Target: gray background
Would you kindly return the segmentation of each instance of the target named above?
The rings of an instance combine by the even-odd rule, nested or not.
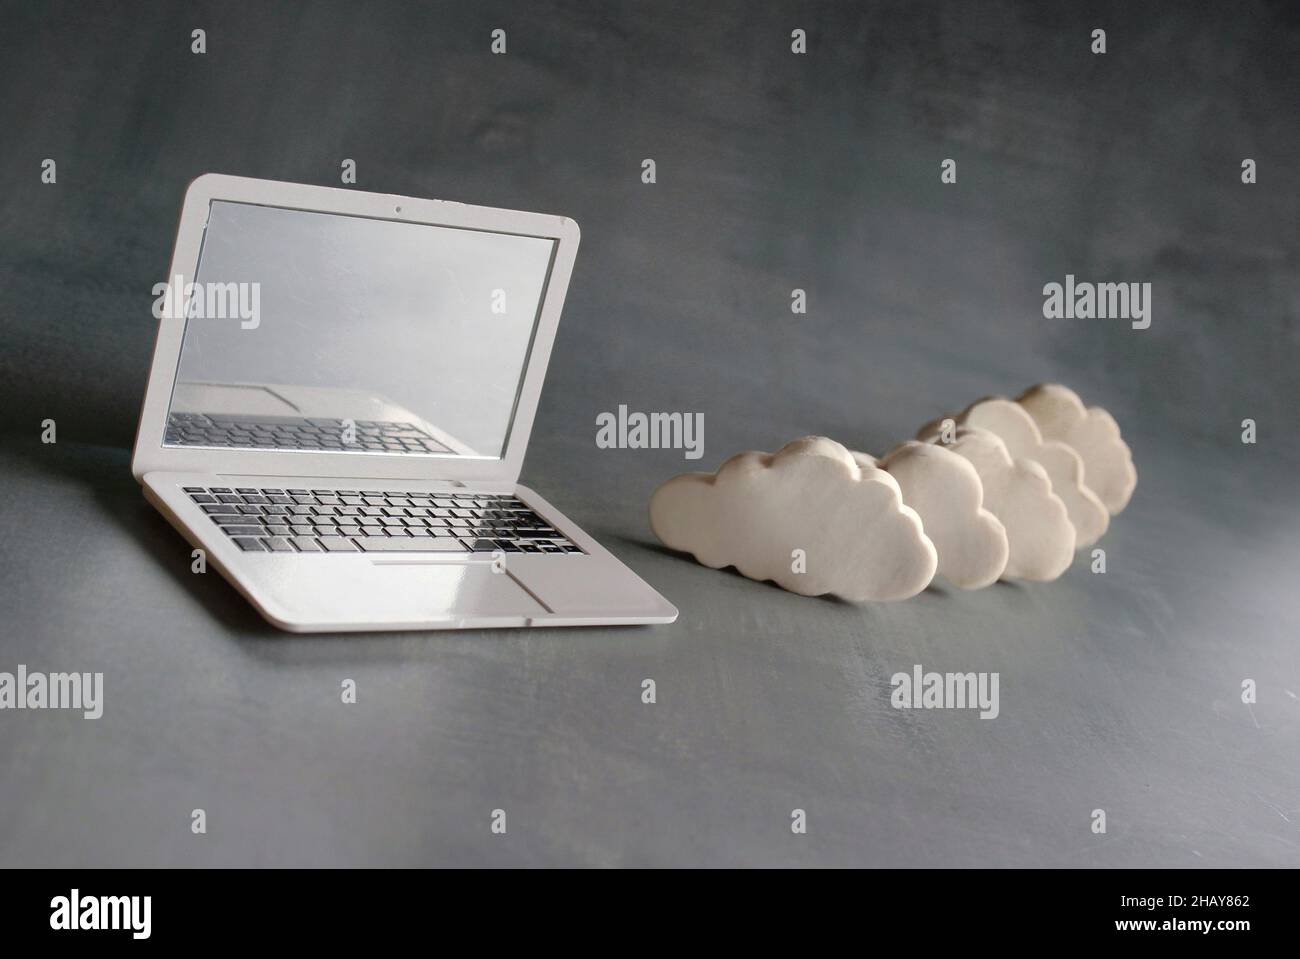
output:
[[[3,4],[0,46],[0,295],[4,445],[0,468],[0,669],[103,670],[107,704],[99,722],[57,712],[0,712],[0,863],[11,865],[316,864],[1177,865],[1300,865],[1300,663],[1297,595],[1297,190],[1300,24],[1295,5],[791,4],[199,4],[195,7]],[[357,159],[360,188],[573,215],[585,234],[523,476],[681,607],[679,623],[657,628],[291,638],[273,631],[215,574],[191,575],[187,546],[145,503],[129,474],[129,452],[152,348],[151,286],[164,278],[184,184],[204,170],[334,185],[344,156]],[[1094,576],[1081,558],[1061,581],[867,606],[803,598],[668,554],[651,542],[643,507],[656,483],[688,466],[677,451],[597,451],[595,414],[618,408],[704,412],[707,469],[741,448],[771,449],[811,431],[878,453],[938,412],[1056,378],[1117,415],[1141,475],[1134,501],[1103,540],[1110,572]],[[1001,672],[1001,717],[890,709],[888,677],[912,667]],[[1041,287],[1066,276],[1153,283],[1153,326],[1143,333],[1117,321],[1043,320]],[[509,54],[488,54],[489,30],[508,29]],[[1109,53],[1089,54],[1089,31],[1107,28]],[[39,184],[42,158],[58,159],[58,185]],[[791,28],[808,30],[810,53],[789,53]],[[208,29],[208,54],[188,53],[192,28]],[[808,290],[809,314],[790,315],[792,288]],[[1243,417],[1259,421],[1258,445],[1238,441]],[[1240,183],[1242,157],[1259,161],[1259,184]],[[491,809],[508,810],[508,835],[489,833]],[[58,445],[37,442],[45,417],[58,420]],[[792,808],[808,810],[808,835],[791,835]],[[958,184],[939,184],[943,158],[958,160]],[[189,833],[194,807],[208,811],[208,835]],[[642,158],[657,159],[658,184],[640,183]],[[342,679],[358,681],[359,703],[340,704]],[[639,702],[644,677],[658,681],[658,704]],[[1092,809],[1107,810],[1108,834],[1089,832]],[[1258,682],[1258,704],[1240,703],[1242,679]]]

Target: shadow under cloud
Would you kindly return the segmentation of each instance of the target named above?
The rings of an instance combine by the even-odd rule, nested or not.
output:
[[[820,602],[828,605],[859,609],[862,605],[831,594],[823,594],[819,596],[809,596],[788,590],[771,580],[758,581],[744,575],[733,566],[728,566],[716,569],[700,563],[689,553],[678,551],[646,538],[611,533],[602,538],[607,542],[616,542],[635,547],[650,553],[669,558],[696,567],[703,574],[724,575],[746,583],[752,583],[788,596],[793,596],[800,599]]]

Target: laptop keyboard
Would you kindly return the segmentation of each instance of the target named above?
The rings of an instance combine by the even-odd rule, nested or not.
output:
[[[170,413],[164,439],[166,445],[320,451],[360,451],[403,454],[447,453],[452,451],[411,423],[380,421],[353,421],[351,436],[345,430],[345,421],[338,419],[305,418],[256,415],[232,415],[189,413]]]
[[[248,552],[485,553],[580,553],[584,552],[515,496],[466,492],[442,493],[385,491],[202,487],[186,486],[183,490],[240,549]]]

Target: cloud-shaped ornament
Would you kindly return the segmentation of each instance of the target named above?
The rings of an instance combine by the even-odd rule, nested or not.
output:
[[[904,503],[920,515],[927,535],[934,544],[938,555],[937,574],[961,589],[977,589],[990,585],[1003,575],[1009,556],[1008,535],[1001,521],[983,505],[984,493],[978,472],[970,461],[941,445],[909,441],[900,445],[878,461],[864,454],[853,453],[860,464],[879,466],[896,479],[902,492]]]
[[[1112,515],[1120,513],[1128,503],[1136,486],[1137,478],[1130,449],[1122,438],[1119,426],[1111,414],[1101,407],[1086,407],[1076,393],[1061,384],[1039,384],[1028,389],[1017,400],[1031,415],[1045,438],[1061,441],[1073,447],[1083,459],[1086,483],[1098,496]]]
[[[945,448],[967,459],[979,475],[984,491],[983,506],[999,518],[1006,530],[1009,552],[1004,577],[1041,581],[1056,580],[1070,565],[1074,557],[1075,533],[1063,501],[1053,492],[1051,481],[1043,467],[1035,461],[1012,458],[1004,442],[993,432],[967,427],[958,427],[953,442],[944,444]]]
[[[729,458],[715,474],[691,473],[673,477],[658,488],[650,500],[650,522],[655,535],[669,548],[691,553],[701,564],[714,568],[733,566],[749,579],[772,581],[788,590],[805,595],[833,594],[852,601],[905,599],[921,591],[933,578],[937,563],[936,551],[916,512],[904,505],[898,483],[886,472],[868,464],[860,466],[842,445],[824,437],[808,437],[789,443],[774,454],[748,451]]]
[[[941,433],[944,419],[951,419],[956,425],[988,430],[1002,439],[1013,459],[1033,460],[1042,465],[1052,482],[1053,491],[1064,503],[1076,533],[1076,549],[1092,545],[1104,534],[1109,524],[1109,513],[1102,501],[1087,484],[1087,474],[1083,460],[1073,448],[1063,442],[1045,439],[1030,413],[1017,402],[1001,397],[992,397],[977,401],[961,412],[931,422],[919,430],[916,438],[929,442]]]

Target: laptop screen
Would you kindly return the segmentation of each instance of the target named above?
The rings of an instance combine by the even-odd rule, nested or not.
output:
[[[157,315],[185,316],[185,331],[163,445],[366,455],[452,456],[500,459],[506,447],[556,247],[554,239],[213,200],[195,277],[174,278],[154,303]]]

